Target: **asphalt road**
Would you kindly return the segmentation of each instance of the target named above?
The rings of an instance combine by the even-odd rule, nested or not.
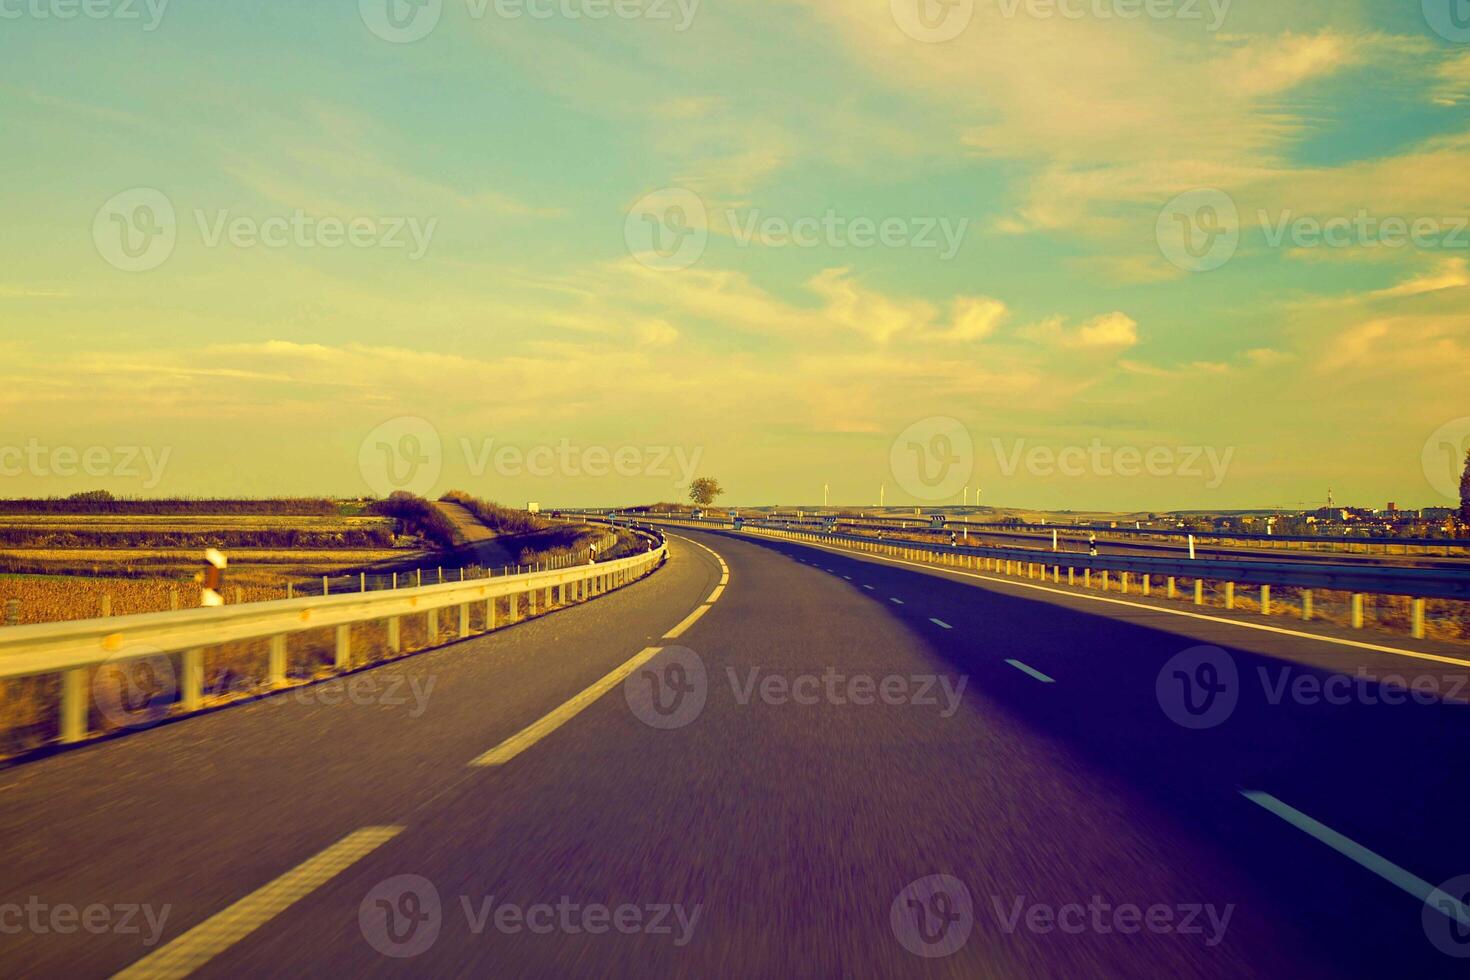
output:
[[[1441,648],[1389,641],[1390,653],[954,572],[926,570],[784,542],[678,530],[671,561],[653,577],[585,605],[356,675],[373,689],[331,698],[307,688],[0,771],[0,976],[105,976],[131,965],[203,975],[1271,977],[1456,975],[1470,946],[1411,890],[1470,873],[1464,752],[1470,667],[1437,661]],[[168,909],[156,945],[114,928],[60,934],[46,914],[71,905]],[[1438,686],[1430,703],[1384,704],[1389,674]],[[1312,699],[1312,685],[1363,669],[1343,704]]]

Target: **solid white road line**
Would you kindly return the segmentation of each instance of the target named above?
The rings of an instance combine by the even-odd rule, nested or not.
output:
[[[861,587],[872,592],[875,588],[871,585],[865,584]]]
[[[891,602],[900,605],[904,604],[903,600],[899,599],[895,597],[890,597],[889,600]]]
[[[952,630],[953,628],[951,625],[939,619],[930,617],[930,622],[935,624],[946,630]]]
[[[1434,662],[1470,667],[1470,661],[1366,642],[1334,637],[1260,623],[1256,623],[1092,594],[1079,590],[1075,591],[924,563],[803,541],[804,546],[870,560],[940,573],[949,577],[961,577],[1039,591],[1067,597],[1128,607],[1156,613],[1218,623],[1343,646]]]
[[[404,830],[398,826],[363,827],[263,887],[248,895],[117,974],[117,978],[145,978],[149,980],[186,977],[301,899]]]
[[[1029,666],[1024,663],[1014,659],[1007,659],[1005,662],[1010,665],[1026,674],[1043,683],[1055,683],[1054,679]]]
[[[1457,898],[1448,894],[1271,795],[1262,791],[1240,790],[1243,796],[1295,827],[1342,854],[1392,884],[1429,905],[1448,917],[1457,919],[1466,926],[1470,926],[1470,910]]]
[[[663,647],[648,647],[643,650],[543,717],[469,763],[478,768],[504,765],[561,727],[623,681],[641,666],[662,651]],[[679,535],[670,535],[702,548],[716,558],[722,571],[720,582],[707,599],[674,628],[664,635],[664,639],[677,638],[709,610],[724,591],[729,579],[729,569],[723,558],[708,547]]]

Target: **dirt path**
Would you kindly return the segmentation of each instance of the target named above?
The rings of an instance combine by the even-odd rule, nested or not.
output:
[[[499,543],[496,532],[482,524],[471,512],[458,504],[435,500],[434,505],[455,527],[457,544],[472,548],[477,562],[483,566],[495,568],[516,564],[516,555]]]

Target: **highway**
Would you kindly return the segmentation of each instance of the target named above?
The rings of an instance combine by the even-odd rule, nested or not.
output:
[[[1455,649],[1427,642],[1323,633],[1319,639],[1197,614],[767,539],[674,528],[669,562],[653,576],[594,601],[354,675],[38,759],[0,772],[0,976],[241,975],[1259,977],[1450,976],[1470,937],[1413,893],[1470,873],[1465,756],[1470,687]],[[46,909],[100,905],[116,916],[133,907],[138,932],[67,930]],[[1310,695],[1314,685],[1362,670],[1342,704]],[[1389,673],[1440,693],[1396,705]],[[1189,677],[1220,685],[1202,703],[1185,689]]]

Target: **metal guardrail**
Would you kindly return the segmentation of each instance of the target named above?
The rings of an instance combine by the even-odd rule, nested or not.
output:
[[[862,545],[882,545],[929,554],[978,557],[1081,570],[1128,572],[1155,576],[1305,588],[1317,588],[1361,593],[1470,600],[1470,573],[1432,568],[1368,566],[1213,559],[1179,559],[1118,555],[1092,555],[1073,552],[1053,552],[995,546],[949,546],[929,542],[818,532],[803,529],[786,532],[821,540]],[[786,531],[776,525],[747,523],[746,529]]]
[[[286,686],[287,637],[303,631],[336,628],[334,670],[347,671],[366,664],[353,662],[350,627],[358,622],[387,621],[389,650],[400,654],[400,619],[407,615],[427,615],[431,636],[438,636],[437,617],[441,610],[459,608],[458,638],[470,636],[470,605],[485,602],[486,631],[495,628],[495,599],[511,597],[511,622],[520,621],[516,613],[519,598],[525,595],[527,614],[536,614],[538,596],[545,595],[548,608],[554,588],[563,598],[588,599],[628,584],[657,568],[667,557],[667,545],[657,536],[650,541],[651,550],[625,558],[550,570],[384,591],[268,601],[238,605],[4,628],[0,633],[0,681],[58,673],[61,677],[61,742],[78,742],[87,736],[89,672],[104,665],[175,654],[183,657],[179,701],[184,714],[202,708],[204,693],[203,650],[238,641],[270,639],[269,686],[273,689]]]
[[[1425,598],[1470,601],[1470,572],[1438,569],[1203,559],[1190,560],[1038,551],[1034,549],[976,546],[952,546],[895,537],[879,538],[814,531],[804,527],[783,526],[781,522],[743,521],[738,529],[728,520],[681,518],[659,519],[659,523],[779,536],[802,541],[847,545],[858,551],[888,554],[941,564],[1027,575],[1060,583],[1064,572],[1068,585],[1092,585],[1094,573],[1101,573],[1101,586],[1107,590],[1111,573],[1121,573],[1120,588],[1126,595],[1132,574],[1141,576],[1140,593],[1149,596],[1151,580],[1161,583],[1168,598],[1176,598],[1176,580],[1192,581],[1195,604],[1203,604],[1203,582],[1224,583],[1227,608],[1233,608],[1236,584],[1259,585],[1262,612],[1270,615],[1272,586],[1301,589],[1302,619],[1312,619],[1312,589],[1351,593],[1351,626],[1361,628],[1364,623],[1363,598],[1367,595],[1397,595],[1411,598],[1410,633],[1418,639],[1425,635]]]
[[[1264,544],[1317,544],[1321,545],[1442,548],[1447,552],[1461,550],[1470,552],[1470,538],[1411,538],[1335,535],[1272,534],[1215,529],[1147,528],[1118,527],[1078,524],[1030,524],[979,522],[945,518],[942,529],[962,530],[997,536],[1020,536],[1045,535],[1055,531],[1065,535],[1077,536],[1095,533],[1101,537],[1186,539],[1192,536],[1202,543],[1210,541],[1235,541]],[[877,528],[921,530],[932,528],[930,515],[904,517],[837,517],[837,523]],[[800,517],[766,519],[809,526],[822,526],[823,516],[807,514]]]

